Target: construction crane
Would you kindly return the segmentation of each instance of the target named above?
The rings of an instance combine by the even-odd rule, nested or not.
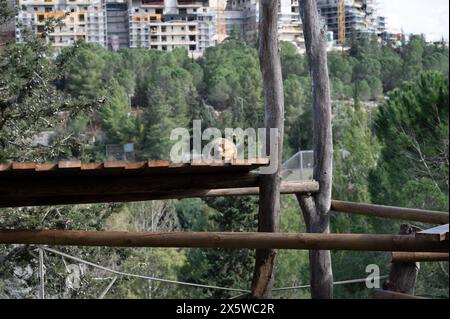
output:
[[[338,18],[338,43],[342,46],[344,46],[346,41],[346,15],[345,4],[345,0],[338,0],[337,8]]]

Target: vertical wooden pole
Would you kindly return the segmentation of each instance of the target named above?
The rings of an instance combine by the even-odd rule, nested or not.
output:
[[[415,289],[417,278],[420,268],[420,262],[392,262],[389,278],[384,285],[383,289],[406,294],[411,295],[415,295]],[[419,230],[412,226],[404,224],[401,227],[399,234],[402,235],[410,235],[415,233]]]
[[[45,299],[45,284],[44,271],[43,250],[40,246],[39,249],[39,267],[38,271],[39,277],[39,298],[41,299]]]
[[[297,195],[309,233],[329,233],[329,215],[331,204],[331,200],[333,165],[333,150],[331,116],[331,104],[329,80],[327,62],[326,39],[325,32],[321,27],[316,0],[300,0],[300,7],[304,33],[306,50],[312,82],[313,94],[313,136],[314,158],[314,179],[319,182],[320,188],[319,192],[313,196],[303,195]],[[329,251],[317,251],[311,250],[310,255],[311,296],[315,299],[333,299],[333,279],[331,263],[331,255]]]
[[[267,147],[270,147],[270,128],[277,128],[277,137],[275,143],[275,149],[270,150],[277,155],[271,157],[271,166],[275,164],[276,170],[273,174],[260,176],[260,187],[258,227],[259,232],[278,232],[278,225],[280,205],[281,163],[283,144],[283,133],[284,99],[281,64],[278,40],[278,0],[260,0],[259,42],[260,65],[263,77],[264,87],[265,113],[265,124],[267,140]],[[254,273],[252,284],[252,298],[268,298],[271,294],[276,256],[276,249],[257,250]]]

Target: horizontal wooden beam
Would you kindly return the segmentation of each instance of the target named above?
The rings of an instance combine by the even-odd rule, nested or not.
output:
[[[373,292],[373,299],[430,299],[428,298],[422,297],[395,292],[386,290],[379,289],[375,289]]]
[[[255,196],[259,195],[259,187],[247,187],[245,188],[215,189],[199,190],[192,189],[192,190],[187,189],[187,190],[164,192],[154,192],[147,200],[179,199],[188,198],[199,198],[220,197],[243,196]],[[305,181],[303,182],[285,182],[281,184],[280,193],[285,195],[290,194],[311,194],[319,192],[319,184],[314,181]]]
[[[332,200],[332,210],[345,213],[369,216],[420,222],[435,224],[441,224],[448,223],[450,213],[444,212],[404,208],[367,204],[354,203]],[[250,187],[246,188],[215,189],[211,190],[185,190],[178,192],[173,192],[167,193],[161,192],[153,194],[149,199],[153,200],[164,199],[178,199],[196,197],[204,198],[209,197],[247,196],[254,196],[259,194],[259,187]],[[319,192],[319,184],[315,181],[305,181],[301,182],[282,182],[280,190],[281,194],[285,195],[290,194],[313,194]]]
[[[414,252],[392,252],[392,263],[406,263],[427,262],[440,262],[449,260],[449,253],[434,253]]]
[[[333,200],[330,208],[334,211],[360,215],[385,218],[420,222],[434,224],[449,224],[449,212],[442,212],[426,210],[403,208],[368,204],[356,203]]]
[[[395,235],[336,234],[298,234],[276,233],[195,233],[183,232],[179,233],[137,232],[116,232],[106,231],[102,232],[90,231],[48,230],[0,230],[0,244],[28,244],[51,245],[96,246],[125,247],[161,247],[184,248],[215,248],[238,249],[279,249],[316,250],[338,250],[371,251],[448,252],[448,242],[433,242],[418,239],[413,236]]]

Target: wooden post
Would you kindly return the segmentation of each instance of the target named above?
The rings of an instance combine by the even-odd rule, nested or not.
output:
[[[280,203],[281,163],[282,158],[283,140],[284,97],[280,55],[278,41],[278,2],[274,0],[260,0],[259,43],[260,64],[263,78],[264,88],[265,112],[266,144],[266,155],[271,143],[275,143],[275,149],[271,150],[271,166],[276,166],[276,173],[260,176],[260,192],[259,203],[258,232],[278,232]],[[276,249],[257,250],[252,285],[252,298],[267,298],[271,295],[276,257]],[[277,129],[277,141],[271,141],[271,128]]]
[[[39,298],[41,299],[45,299],[45,292],[44,265],[44,258],[42,246],[38,248],[39,258],[39,267],[38,271],[39,277]]]
[[[386,290],[397,292],[410,295],[415,295],[415,287],[419,270],[420,270],[420,262],[392,262],[389,278],[385,284],[383,288]],[[401,225],[400,235],[412,235],[416,233],[419,229],[409,225]]]
[[[300,2],[306,49],[310,72],[313,84],[313,136],[314,158],[314,179],[319,182],[320,189],[318,193],[311,196],[305,195],[297,195],[304,217],[308,232],[329,234],[329,215],[331,203],[332,173],[333,175],[332,162],[333,151],[331,117],[331,105],[327,59],[325,32],[320,26],[320,21],[316,1],[312,0],[301,0]],[[315,299],[333,299],[333,278],[330,251],[310,251],[310,267],[311,297]]]

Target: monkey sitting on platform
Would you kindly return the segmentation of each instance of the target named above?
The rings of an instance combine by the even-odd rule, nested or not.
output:
[[[227,139],[223,138],[218,138],[214,140],[213,140],[211,144],[212,145],[210,153],[212,159],[225,161],[226,162],[231,162],[236,160],[237,158],[238,153],[236,145],[231,141]]]

